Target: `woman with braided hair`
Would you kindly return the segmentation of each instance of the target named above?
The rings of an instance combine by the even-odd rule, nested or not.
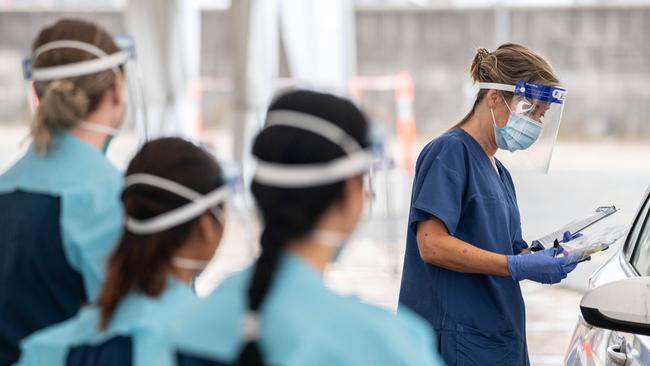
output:
[[[398,316],[350,297],[339,296],[327,288],[323,281],[323,273],[327,265],[337,256],[359,221],[364,203],[363,175],[369,169],[372,159],[368,122],[362,112],[349,101],[329,94],[302,90],[288,92],[275,100],[269,108],[265,127],[254,141],[253,152],[257,165],[252,186],[252,192],[264,223],[261,239],[261,255],[252,267],[227,279],[196,309],[173,341],[182,355],[191,356],[192,362],[186,357],[183,365],[308,365],[312,366],[339,365],[440,365],[431,332],[418,318],[406,312]]]

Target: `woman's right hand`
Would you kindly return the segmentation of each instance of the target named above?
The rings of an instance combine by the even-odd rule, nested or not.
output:
[[[507,265],[512,278],[518,281],[526,279],[545,284],[555,284],[566,278],[568,274],[576,268],[577,264],[568,257],[554,257],[554,250],[543,250],[545,251],[535,252],[530,254],[514,255],[507,256]]]

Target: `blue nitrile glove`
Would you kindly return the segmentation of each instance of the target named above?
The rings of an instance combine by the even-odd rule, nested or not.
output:
[[[517,255],[507,255],[507,265],[513,279],[518,281],[526,279],[545,284],[552,284],[559,283],[562,279],[566,278],[568,274],[576,268],[577,263],[570,263],[569,257],[554,257],[555,248],[549,248],[542,251],[529,254]]]

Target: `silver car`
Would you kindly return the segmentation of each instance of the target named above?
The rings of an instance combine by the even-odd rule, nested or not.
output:
[[[650,365],[650,276],[650,261],[650,187],[646,192],[629,234],[623,239],[618,253],[590,276],[589,285],[590,290],[581,301],[581,314],[569,347],[563,363],[571,366],[602,365]]]

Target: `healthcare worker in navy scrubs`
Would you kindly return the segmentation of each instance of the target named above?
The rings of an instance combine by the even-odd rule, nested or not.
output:
[[[122,208],[119,198],[123,176],[105,157],[104,152],[111,138],[121,124],[125,109],[124,74],[122,70],[130,55],[120,49],[110,34],[94,24],[77,20],[62,20],[42,30],[34,42],[32,56],[25,65],[39,102],[30,129],[32,142],[24,156],[0,176],[0,365],[9,365],[18,359],[20,340],[36,330],[64,320],[76,314],[81,305],[96,297],[102,279],[105,259],[118,239],[122,223]]]
[[[568,257],[555,257],[554,247],[531,253],[522,237],[520,217],[513,181],[506,167],[494,156],[498,149],[526,155],[526,161],[541,162],[542,169],[546,169],[560,121],[566,90],[559,86],[559,81],[547,61],[535,52],[517,44],[505,44],[492,52],[482,48],[477,50],[470,69],[471,76],[480,88],[473,109],[455,127],[432,141],[425,147],[418,158],[412,194],[406,250],[398,311],[413,310],[427,320],[438,335],[439,348],[446,365],[482,366],[487,365],[529,365],[525,328],[525,310],[519,282],[525,279],[548,284],[561,282],[576,266]]]

